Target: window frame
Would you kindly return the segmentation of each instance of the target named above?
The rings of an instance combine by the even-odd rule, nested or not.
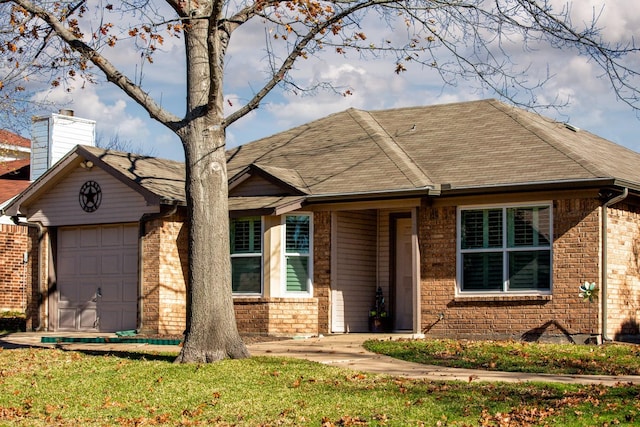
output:
[[[282,241],[281,250],[281,283],[282,295],[289,297],[311,297],[313,294],[313,236],[314,232],[313,221],[313,214],[310,212],[294,212],[282,215],[281,223],[282,225],[282,232],[281,237]],[[309,241],[307,254],[296,252],[287,252],[287,217],[305,216],[309,218]],[[303,291],[289,291],[287,288],[287,257],[302,257],[307,256],[307,267],[308,271],[307,284],[307,289]]]
[[[244,217],[230,218],[230,228],[229,232],[230,244],[230,250],[233,245],[233,237],[232,232],[233,222],[240,220],[247,220],[247,219],[260,222],[260,245],[259,252],[252,252],[230,253],[231,267],[232,278],[231,276],[232,295],[235,297],[261,297],[264,292],[264,218],[261,216],[242,216]],[[233,258],[257,258],[259,255],[260,275],[259,281],[260,283],[260,288],[258,292],[239,292],[233,290]]]
[[[553,233],[554,227],[554,214],[552,201],[534,201],[536,202],[506,203],[471,205],[462,205],[457,207],[456,224],[456,297],[499,296],[528,296],[551,295],[553,291],[553,251],[554,237]],[[541,246],[509,246],[510,237],[508,232],[509,224],[508,210],[519,208],[549,208],[549,244]],[[477,210],[491,210],[499,208],[502,212],[501,224],[502,244],[498,247],[462,249],[462,219],[464,211]],[[549,289],[509,289],[509,270],[510,254],[517,252],[531,252],[534,251],[548,251],[549,257]],[[464,269],[463,255],[470,253],[502,253],[502,288],[494,290],[465,290],[463,281]]]

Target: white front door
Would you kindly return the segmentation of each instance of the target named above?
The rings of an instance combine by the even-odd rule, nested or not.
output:
[[[395,218],[395,242],[394,277],[393,277],[395,289],[394,294],[394,305],[393,309],[394,319],[394,329],[400,331],[409,330],[413,330],[413,290],[412,267],[412,218]]]

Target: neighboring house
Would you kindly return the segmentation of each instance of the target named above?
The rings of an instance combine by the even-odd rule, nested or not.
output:
[[[624,339],[637,337],[640,312],[640,154],[576,128],[491,100],[378,111],[347,110],[228,151],[232,283],[238,326],[242,332],[289,336],[369,331],[369,315],[378,289],[383,292],[392,330],[437,337],[468,338],[587,338]],[[6,209],[9,215],[22,215],[46,230],[41,250],[48,272],[37,286],[48,301],[48,325],[51,330],[110,331],[135,328],[147,333],[176,334],[184,329],[187,268],[183,165],[176,162],[79,146],[29,187]],[[594,304],[580,300],[578,287],[587,280],[598,284],[599,298]]]
[[[31,241],[27,227],[14,224],[8,217],[0,215],[0,312],[20,312],[24,313],[27,309],[27,294],[30,289],[31,278],[29,276],[31,269],[28,264]],[[0,129],[0,210],[15,196],[29,186],[30,140],[8,131]]]
[[[95,122],[74,117],[72,111],[64,110],[59,114],[33,119],[33,141],[5,130],[0,130],[0,212],[10,203],[11,199],[27,189],[32,181],[79,143],[90,145],[94,144],[95,136]],[[25,222],[24,218],[11,218],[5,215],[0,215],[0,311],[23,312],[27,314],[27,328],[32,329],[43,327],[39,321],[46,309],[39,287],[32,285],[45,278],[38,279],[38,275],[48,270],[42,266],[42,254],[39,250],[40,224]]]
[[[29,170],[31,145],[30,140],[21,136],[5,130],[0,129],[0,208],[10,199],[25,189],[29,184]]]

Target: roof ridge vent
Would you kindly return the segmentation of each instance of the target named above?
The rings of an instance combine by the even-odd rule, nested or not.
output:
[[[568,129],[574,132],[579,132],[580,130],[580,128],[569,123],[564,123],[564,126]]]

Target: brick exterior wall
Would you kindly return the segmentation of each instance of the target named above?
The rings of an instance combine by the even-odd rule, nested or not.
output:
[[[583,303],[577,296],[579,284],[585,281],[599,281],[599,201],[595,199],[577,200],[559,200],[554,202],[553,295],[529,297],[508,296],[456,298],[456,207],[430,207],[423,203],[420,212],[419,236],[421,257],[421,281],[422,329],[427,336],[471,339],[512,338],[516,339],[563,338],[569,339],[572,335],[598,332],[598,304]]]
[[[427,336],[438,337],[482,339],[569,339],[600,332],[600,304],[583,302],[578,297],[578,286],[585,281],[600,283],[601,226],[600,201],[596,198],[553,201],[553,295],[532,296],[456,297],[456,206],[434,207],[424,202],[419,211],[419,240],[421,259],[421,329]],[[187,231],[182,214],[147,222],[143,245],[144,256],[143,277],[143,333],[181,334],[185,328],[187,263]],[[331,212],[315,212],[314,220],[314,297],[305,299],[285,298],[233,298],[239,332],[249,334],[289,336],[328,333],[330,325],[331,247]],[[609,333],[611,337],[638,333],[640,299],[638,295],[640,266],[640,211],[626,206],[620,210],[611,209],[609,223]]]
[[[317,327],[317,333],[321,333],[325,334],[329,332],[330,317],[331,313],[330,308],[331,276],[331,212],[316,212],[313,217],[314,225],[314,269],[313,271],[314,295],[318,302],[317,313],[318,322]]]
[[[608,310],[607,317],[607,332],[608,338],[619,340],[637,339],[640,332],[640,208],[636,206],[616,205],[616,209],[608,208],[607,232],[608,260],[607,297]]]
[[[179,335],[184,332],[186,325],[186,282],[188,278],[188,237],[184,214],[178,213],[170,217],[155,219],[146,223],[144,236],[142,240],[144,262],[142,275],[143,279],[142,294],[143,302],[142,321],[142,333],[168,335]],[[318,298],[234,298],[234,305],[238,329],[241,333],[280,336],[313,335],[318,333],[319,318],[318,313]],[[316,291],[327,295],[325,299],[325,309],[328,313],[328,291],[329,283],[327,279],[325,286],[315,287]],[[325,253],[327,264],[329,254]],[[327,266],[325,274],[329,274]],[[325,315],[325,325],[328,319]]]
[[[37,284],[38,238],[36,229],[20,225],[0,224],[0,312],[10,311],[24,313],[27,319],[26,326],[28,330],[40,327],[38,312],[40,297],[36,284]],[[27,263],[23,262],[25,252],[27,256]]]
[[[30,284],[30,270],[28,264],[23,262],[24,253],[29,251],[30,247],[30,241],[27,227],[15,225],[0,224],[0,246],[2,253],[0,260],[0,283],[2,283],[2,292],[0,292],[0,312],[5,311],[14,311],[25,312]]]
[[[234,298],[234,304],[237,324],[239,332],[245,334],[280,336],[299,336],[318,335],[318,302],[316,298]]]
[[[143,249],[142,294],[143,301],[142,316],[142,332],[147,333],[167,335],[179,335],[184,332],[186,325],[186,287],[188,262],[187,258],[188,248],[187,228],[184,224],[185,215],[178,213],[168,217],[151,220],[145,224],[145,234],[142,240]]]

